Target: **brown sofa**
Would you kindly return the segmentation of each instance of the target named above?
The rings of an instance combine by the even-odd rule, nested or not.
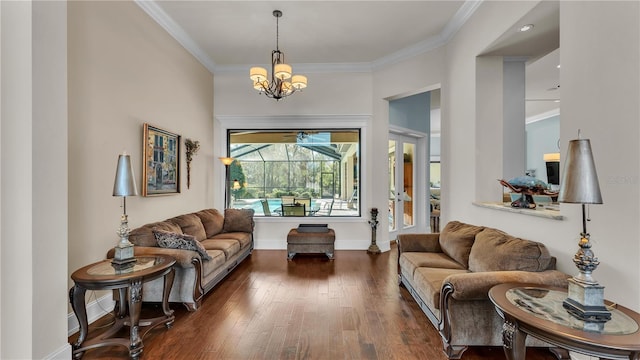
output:
[[[440,233],[424,234],[403,234],[398,236],[398,260],[400,281],[408,290],[441,336],[445,354],[451,359],[459,359],[468,346],[502,346],[501,332],[503,321],[496,312],[488,297],[488,291],[494,285],[511,282],[538,284],[566,287],[569,276],[555,269],[555,260],[543,244],[514,237],[496,229],[453,221],[447,224]],[[551,346],[532,337],[527,337],[527,346]]]
[[[225,209],[224,215],[215,209],[206,209],[197,212],[178,216],[159,222],[150,223],[134,229],[130,233],[129,239],[134,245],[135,255],[168,254],[176,259],[174,283],[169,298],[169,302],[182,302],[189,311],[196,311],[201,304],[203,296],[215,286],[253,251],[254,212],[250,209]],[[177,248],[159,247],[154,231],[174,234],[178,237],[185,234],[193,236],[202,246],[210,259],[204,259],[197,251]],[[162,302],[163,279],[160,278],[143,284],[143,301],[154,302]],[[113,249],[108,252],[107,257],[113,257]]]

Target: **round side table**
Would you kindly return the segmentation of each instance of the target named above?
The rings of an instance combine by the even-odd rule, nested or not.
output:
[[[142,339],[147,332],[159,324],[164,324],[168,329],[172,326],[175,318],[168,305],[168,299],[175,275],[174,265],[175,261],[174,257],[163,255],[155,256],[135,256],[136,261],[125,266],[114,266],[109,259],[85,266],[75,271],[71,276],[75,284],[70,290],[69,295],[71,304],[79,323],[80,331],[79,337],[73,345],[73,355],[74,359],[80,359],[86,350],[103,346],[123,346],[129,349],[130,358],[137,359],[143,351]],[[115,322],[109,329],[87,341],[88,326],[85,297],[86,290],[113,290],[117,295],[116,306],[114,310]],[[164,276],[164,283],[162,307],[164,316],[140,320],[140,314],[142,298],[142,283]],[[123,326],[129,326],[129,338],[114,337]],[[140,327],[145,327],[144,331],[140,334]]]
[[[640,359],[640,314],[619,305],[608,302],[612,316],[611,320],[604,322],[586,322],[574,317],[563,308],[562,301],[568,297],[566,289],[549,287],[541,285],[513,284],[503,284],[492,287],[488,296],[495,306],[497,312],[504,319],[503,336],[505,354],[508,360],[525,360],[525,336],[530,335],[566,350],[553,351],[560,359],[568,356],[567,349],[592,356],[610,359]]]

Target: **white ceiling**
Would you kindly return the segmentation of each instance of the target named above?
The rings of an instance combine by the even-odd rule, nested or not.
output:
[[[279,44],[287,62],[293,65],[300,64],[353,64],[373,66],[377,63],[393,61],[395,57],[427,51],[445,43],[464,23],[481,2],[475,1],[308,1],[138,1],[137,3],[180,41],[212,71],[235,69],[242,65],[269,64],[271,52],[276,46],[276,19],[272,14],[273,10],[281,10],[283,14],[279,21]]]
[[[247,72],[250,66],[270,64],[270,55],[276,44],[276,18],[271,14],[276,8],[284,13],[279,20],[279,49],[284,52],[286,62],[292,64],[296,73],[306,73],[328,69],[349,69],[357,71],[366,71],[429,51],[447,43],[480,5],[482,1],[434,0],[395,1],[317,1],[313,0],[295,1],[191,1],[184,0],[166,1],[153,1],[137,0],[137,4],[162,26],[212,72]],[[543,56],[559,46],[559,13],[557,1],[544,1],[491,45],[484,54],[512,56],[524,56],[535,59]],[[548,71],[540,62],[534,71],[527,70],[527,97],[546,97],[553,94],[541,93],[558,81],[558,71]],[[535,23],[534,31],[525,34],[514,31],[521,23]],[[547,62],[558,61],[549,58]],[[534,110],[539,113],[547,110]],[[526,117],[531,116],[529,109]]]

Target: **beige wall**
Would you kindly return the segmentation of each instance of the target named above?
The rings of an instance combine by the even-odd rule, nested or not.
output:
[[[372,181],[368,171],[372,168],[371,157],[366,149],[378,147],[372,141],[372,134],[381,131],[386,135],[386,125],[380,128],[371,117],[372,101],[372,77],[370,72],[352,72],[326,73],[301,70],[293,64],[294,72],[304,74],[308,77],[309,87],[304,90],[280,101],[276,101],[258,93],[253,89],[247,72],[224,73],[216,75],[214,93],[216,125],[215,147],[217,156],[226,156],[226,129],[251,128],[291,128],[322,127],[335,128],[344,127],[363,127],[361,144],[362,148],[361,170],[362,174],[361,191],[363,191],[362,218],[332,218],[328,223],[336,232],[336,249],[366,249],[370,244],[371,230],[368,224]],[[286,232],[300,224],[298,220],[257,217],[255,235],[256,249],[286,249]],[[216,167],[216,189],[217,193],[215,207],[222,208],[224,196],[224,168],[218,160]],[[305,222],[320,222],[327,223],[327,219],[318,217],[317,219],[305,219]],[[389,248],[389,243],[380,244],[381,248]]]
[[[637,260],[640,253],[639,202],[639,174],[640,150],[638,146],[640,85],[638,67],[640,50],[639,7],[638,2],[560,2],[562,108],[561,151],[566,151],[568,141],[577,136],[577,129],[582,129],[582,137],[591,139],[604,202],[590,207],[591,221],[587,226],[594,242],[593,249],[602,263],[593,275],[605,288],[605,297],[640,311],[640,268]],[[487,109],[477,112],[476,78],[476,58],[486,47],[534,6],[532,2],[484,2],[471,19],[447,46],[447,72],[443,94],[442,141],[443,199],[442,212],[443,222],[455,219],[496,227],[516,235],[544,242],[558,259],[559,268],[570,274],[578,273],[572,261],[581,228],[580,205],[561,204],[561,213],[566,219],[559,221],[502,212],[473,206],[472,202],[496,190],[495,181],[503,175],[495,164],[496,154],[501,154],[501,131],[492,131],[492,118],[482,115],[492,113]],[[593,27],[592,19],[597,19],[598,25]]]
[[[53,124],[66,127],[64,118],[37,118],[36,105],[59,115],[65,112],[56,107],[64,94],[45,99],[28,87],[20,97],[6,91],[7,86],[30,84],[33,73],[38,80],[55,72],[51,69],[39,73],[42,62],[31,63],[31,4],[2,2],[2,115],[0,146],[2,153],[15,152],[0,164],[2,242],[0,246],[2,284],[0,306],[2,320],[0,358],[40,358],[66,347],[66,324],[58,320],[69,312],[65,305],[49,311],[33,309],[33,299],[43,293],[54,297],[53,304],[65,304],[70,272],[85,264],[104,258],[105,251],[115,244],[121,202],[111,196],[117,155],[126,149],[131,154],[139,185],[141,174],[141,128],[144,121],[202,142],[202,149],[193,162],[192,188],[176,196],[128,199],[131,226],[222,203],[220,186],[215,185],[222,169],[216,157],[223,146],[213,138],[213,76],[133,3],[115,2],[68,2],[68,142],[33,144]],[[640,5],[636,2],[561,2],[562,83],[563,92],[561,136],[562,152],[579,127],[592,142],[605,204],[592,206],[589,227],[601,265],[594,275],[605,287],[606,296],[640,312],[640,224],[639,185],[640,172],[639,123]],[[443,221],[454,219],[498,227],[516,235],[544,242],[558,258],[560,269],[574,274],[573,258],[580,224],[580,206],[562,205],[563,222],[493,211],[471,205],[490,185],[476,187],[478,168],[490,163],[477,149],[495,153],[500,144],[481,143],[480,129],[486,130],[486,120],[476,111],[476,56],[536,4],[531,2],[485,2],[447,46],[399,64],[349,77],[363,89],[349,98],[331,98],[331,82],[341,74],[324,74],[305,92],[319,97],[300,101],[309,106],[306,110],[291,104],[285,114],[300,113],[310,116],[334,113],[373,114],[368,131],[372,157],[386,160],[386,151],[373,145],[386,142],[388,109],[385,98],[442,85],[442,131]],[[216,114],[281,114],[274,103],[250,109],[241,101],[223,105],[234,94],[216,95]],[[386,182],[373,180],[367,193],[372,206],[385,207]],[[41,165],[59,175],[51,185],[35,178],[33,170]],[[386,179],[386,169],[376,170],[371,157],[365,175],[370,179]],[[54,77],[32,83],[59,89],[67,84]],[[31,154],[45,154],[56,167],[32,159]],[[68,243],[68,263],[52,261],[43,266],[47,256],[63,260]],[[60,190],[64,175],[68,163],[68,190]],[[363,221],[354,232],[368,235],[368,226]],[[68,216],[68,240],[59,219]],[[63,41],[56,39],[48,44],[63,51]],[[60,28],[59,20],[37,29]],[[222,75],[217,87],[235,79]],[[248,86],[248,80],[238,75],[238,86]],[[16,12],[6,10],[16,4],[24,8]],[[43,219],[42,210],[52,213],[52,219]],[[67,198],[68,212],[64,202],[55,193]],[[41,336],[56,333],[45,342]],[[55,55],[51,63],[59,61],[62,55]],[[599,19],[595,27],[590,19]]]
[[[212,206],[215,197],[212,190],[213,164],[213,76],[181,46],[133,2],[89,2],[81,1],[68,3],[69,140],[69,273],[82,266],[104,258],[107,250],[117,243],[116,231],[122,211],[119,198],[112,197],[113,185],[118,154],[125,151],[131,155],[139,191],[142,185],[142,129],[145,122],[200,142],[201,149],[192,162],[191,188],[187,189],[183,147],[181,152],[181,194],[153,197],[129,197],[126,202],[130,228]]]

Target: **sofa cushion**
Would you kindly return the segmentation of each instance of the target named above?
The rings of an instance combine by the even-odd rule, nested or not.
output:
[[[191,235],[175,233],[155,229],[153,232],[159,246],[164,248],[177,249],[192,250],[197,251],[203,260],[211,260],[211,256],[207,252],[204,246]]]
[[[468,268],[469,262],[469,256],[476,234],[480,233],[485,228],[482,226],[476,226],[456,221],[452,221],[447,223],[447,224],[440,234],[439,241],[443,252],[462,265],[466,268]]]
[[[440,309],[440,304],[439,304],[442,285],[445,279],[449,276],[455,274],[461,274],[468,273],[468,271],[463,269],[450,269],[436,268],[420,267],[415,270],[414,275],[414,288],[420,296],[427,304],[431,309]]]
[[[194,236],[196,240],[201,241],[206,239],[206,234],[205,229],[202,222],[198,216],[194,214],[184,214],[167,220],[176,224],[182,229],[182,233]]]
[[[224,217],[217,209],[206,209],[195,213],[200,219],[205,229],[206,237],[210,238],[217,234],[221,233],[223,231]]]
[[[237,240],[240,244],[242,250],[252,243],[252,234],[244,232],[231,232],[227,233],[224,233],[212,236],[211,239],[230,239]]]
[[[474,272],[516,270],[531,271],[537,272],[546,270],[552,263],[552,259],[547,249],[543,244],[533,241],[517,238],[497,229],[487,228],[476,236],[476,239],[471,250],[469,261],[469,269]]]
[[[240,245],[239,241],[231,239],[207,239],[202,242],[203,247],[208,250],[222,250],[225,254],[226,258],[228,259],[240,251]]]
[[[132,230],[129,235],[129,241],[135,245],[139,246],[156,247],[158,246],[157,241],[153,233],[154,229],[162,230],[177,233],[183,233],[180,227],[173,223],[164,221],[162,222],[150,223]]]
[[[224,219],[223,232],[243,232],[252,233],[254,229],[254,218],[253,220],[254,213],[254,209],[225,209],[224,215]]]
[[[400,257],[399,263],[403,274],[412,280],[416,269],[420,267],[444,268],[455,269],[464,269],[464,267],[452,259],[447,255],[443,253],[417,252],[404,252]]]

